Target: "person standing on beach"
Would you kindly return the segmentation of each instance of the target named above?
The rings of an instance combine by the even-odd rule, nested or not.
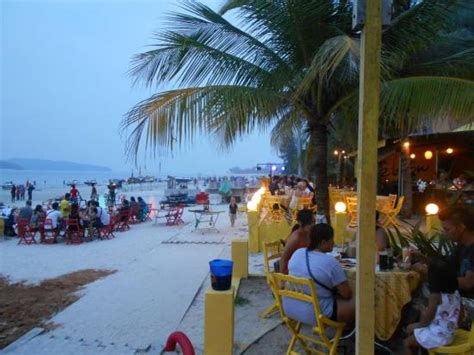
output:
[[[70,194],[68,193],[66,193],[64,197],[61,201],[59,206],[60,208],[61,214],[63,219],[67,219],[70,213],[70,202],[69,204],[70,198]]]
[[[90,199],[94,201],[98,201],[98,195],[97,190],[94,183],[93,185],[92,183],[91,195]]]
[[[35,188],[33,185],[34,184],[29,183],[27,188],[28,196],[28,200],[32,201],[32,193]]]
[[[229,214],[231,225],[233,228],[235,223],[237,215],[238,205],[237,205],[235,197],[231,197],[229,207]]]
[[[18,201],[20,200],[20,185],[17,185],[16,188],[15,193],[17,202]]]
[[[79,190],[76,188],[75,184],[72,184],[71,186],[70,195],[70,199],[72,203],[78,203]]]
[[[13,203],[15,202],[16,192],[16,187],[13,183],[12,185],[11,190],[11,202]]]

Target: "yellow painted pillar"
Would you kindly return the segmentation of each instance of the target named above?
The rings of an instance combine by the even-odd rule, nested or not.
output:
[[[231,289],[224,291],[216,291],[210,288],[206,289],[205,300],[204,335],[204,351],[205,355],[230,355],[233,353],[234,331],[234,290],[232,286]]]
[[[376,192],[377,170],[378,172],[377,159],[378,124],[380,99],[380,62],[381,40],[381,0],[366,0],[366,21],[361,36],[361,56],[359,102],[359,113],[357,171],[358,182],[357,191],[358,204],[357,229],[357,265],[356,288],[356,355],[374,355],[374,326],[375,322],[374,301],[375,259],[374,254],[375,232]]]
[[[240,278],[248,278],[248,239],[232,239],[231,251],[233,264],[233,272],[232,276]]]
[[[250,209],[247,213],[249,237],[248,236],[249,250],[252,253],[257,253],[259,250],[259,228],[258,224],[259,218],[259,212],[257,211],[250,211]]]
[[[337,212],[335,213],[334,226],[335,224],[334,232],[335,238],[334,236],[335,244],[338,245],[342,245],[345,243],[346,229],[348,222],[348,214],[345,212]]]
[[[2,218],[0,218],[0,234],[3,235],[4,235],[4,230],[5,226],[4,219]]]
[[[441,227],[441,223],[439,219],[437,214],[427,214],[426,217],[426,232],[430,238],[432,236],[436,233],[440,231]]]

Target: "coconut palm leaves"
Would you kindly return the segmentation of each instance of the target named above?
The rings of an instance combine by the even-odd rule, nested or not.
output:
[[[164,147],[173,148],[192,141],[198,133],[214,135],[222,147],[231,145],[236,138],[256,129],[264,129],[276,124],[272,141],[277,144],[284,131],[296,132],[309,142],[308,151],[312,158],[311,174],[316,177],[318,209],[328,212],[327,152],[328,130],[334,122],[357,118],[358,76],[360,56],[359,34],[351,31],[351,10],[347,1],[319,0],[228,0],[219,13],[195,1],[184,1],[180,10],[168,19],[167,30],[155,33],[153,48],[134,57],[130,73],[137,83],[159,86],[172,83],[176,89],[157,94],[137,104],[124,118],[123,127],[133,126],[128,148],[131,155],[136,155],[142,138],[149,149]],[[452,20],[466,0],[395,0],[397,13],[391,26],[384,31],[382,54],[382,117],[389,122],[386,126],[395,127],[401,119],[409,118],[409,124],[415,125],[429,117],[448,117],[462,121],[472,117],[472,35],[460,34],[455,42],[450,40],[457,23]],[[231,10],[237,19],[235,25],[223,16]]]

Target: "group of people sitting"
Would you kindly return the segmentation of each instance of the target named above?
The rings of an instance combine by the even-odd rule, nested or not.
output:
[[[428,301],[428,305],[417,323],[408,326],[405,347],[405,354],[416,354],[420,347],[429,349],[449,344],[452,340],[456,329],[465,321],[474,320],[474,215],[471,210],[461,207],[453,207],[440,212],[439,216],[445,236],[455,243],[455,248],[451,255],[429,259],[421,256],[419,252],[413,250],[413,269],[418,271],[427,284],[431,294]],[[329,224],[314,224],[315,220],[313,213],[308,210],[300,210],[297,215],[298,223],[287,240],[279,264],[279,272],[299,277],[309,278],[314,280],[321,311],[325,317],[352,325],[355,318],[355,304],[353,293],[343,268],[335,257],[329,254],[334,247],[334,232]],[[307,303],[291,299],[283,299],[283,306],[288,316],[307,324],[316,325],[316,320],[312,306]],[[380,237],[374,244],[374,251],[379,248]]]
[[[99,202],[95,200],[88,201],[87,205],[81,206],[72,197],[70,193],[66,193],[61,201],[52,203],[49,208],[44,209],[42,205],[38,205],[33,209],[31,200],[26,201],[25,206],[20,209],[14,208],[9,211],[8,217],[5,223],[5,235],[12,236],[16,236],[15,226],[19,220],[25,220],[29,222],[29,226],[32,231],[37,231],[42,225],[46,229],[51,229],[58,236],[68,228],[78,228],[67,225],[66,221],[77,221],[76,225],[82,230],[86,231],[92,236],[100,236],[100,229],[109,224],[113,216],[119,221],[132,217],[135,221],[144,221],[149,210],[148,206],[141,196],[136,201],[135,197],[131,197],[130,201],[123,199],[121,205],[116,209],[112,206],[105,208],[100,207]],[[52,224],[44,225],[44,221],[50,219]]]

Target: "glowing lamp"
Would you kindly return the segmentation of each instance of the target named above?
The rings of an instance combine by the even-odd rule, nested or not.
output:
[[[447,154],[452,154],[453,153],[453,149],[451,148],[447,148],[446,151]]]
[[[285,167],[283,165],[281,168],[282,171],[285,171]]]
[[[334,155],[338,155],[339,154],[338,150],[335,150],[334,153]]]
[[[338,213],[344,213],[346,211],[347,207],[345,203],[343,202],[337,202],[335,205],[335,211]]]
[[[273,170],[271,171],[276,171],[277,168],[276,165],[273,165],[271,169]]]
[[[438,214],[439,210],[439,206],[434,203],[430,203],[426,205],[425,210],[428,216],[429,215],[434,215]]]
[[[415,159],[416,156],[413,152],[411,155],[410,153],[410,158],[413,159]]]
[[[410,147],[410,143],[407,141],[403,143],[403,147],[405,148],[409,148]]]
[[[433,156],[433,155],[432,151],[428,150],[426,151],[425,151],[424,155],[425,159],[430,160]]]

